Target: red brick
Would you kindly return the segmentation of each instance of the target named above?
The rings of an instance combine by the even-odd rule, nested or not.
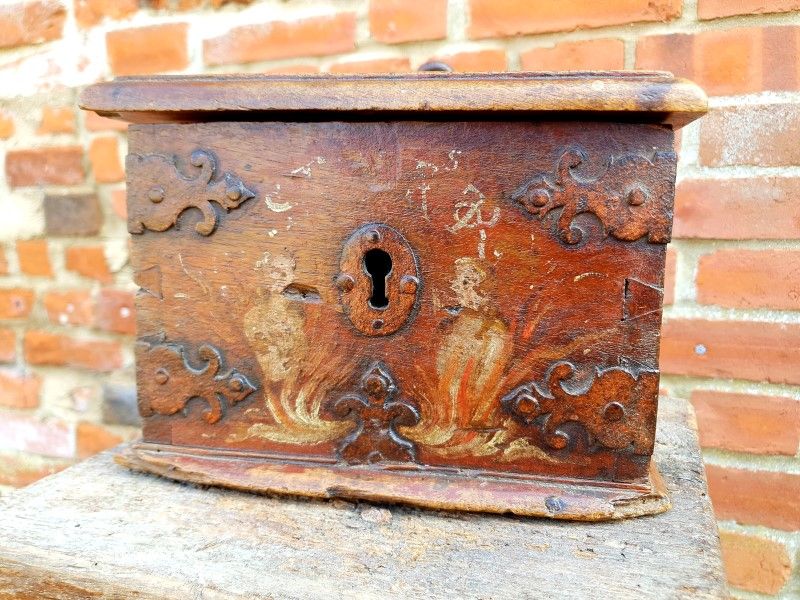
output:
[[[4,328],[0,328],[0,363],[6,362],[4,363],[13,362],[16,358],[16,337],[13,330]]]
[[[116,20],[123,19],[132,15],[139,9],[138,0],[75,0],[75,15],[78,23],[82,28],[90,27],[99,23],[105,18],[116,19]]]
[[[135,324],[135,317],[134,294],[128,291],[108,289],[102,289],[99,294],[97,304],[97,319],[96,324],[98,328],[107,331],[124,334],[134,334],[136,329]]]
[[[0,111],[0,139],[4,140],[10,138],[13,134],[15,130],[14,122],[12,116],[2,111]]]
[[[125,172],[120,159],[117,138],[109,136],[107,137],[97,137],[91,141],[88,153],[95,179],[99,183],[115,183],[125,180]]]
[[[317,65],[307,64],[292,64],[290,65],[284,65],[277,67],[266,69],[262,73],[269,74],[281,75],[308,74],[320,73],[320,69]]]
[[[785,239],[800,238],[800,213],[797,209],[796,199],[800,197],[800,178],[780,177],[692,180],[684,180],[678,185],[676,193],[673,238],[734,239]],[[735,218],[720,218],[720,215],[735,215]]]
[[[62,3],[56,0],[37,0],[20,2],[0,6],[0,48],[7,48],[31,44],[37,44],[61,38],[66,14],[66,10]]]
[[[674,140],[673,145],[674,151],[678,154],[680,154],[683,133],[683,129],[674,132]]]
[[[74,185],[84,182],[84,171],[82,163],[83,152],[80,146],[68,146],[64,147],[48,147],[20,150],[11,150],[6,153],[5,169],[9,187],[33,186],[53,184],[54,185]]]
[[[87,422],[82,422],[77,425],[76,436],[77,454],[79,458],[86,458],[93,455],[116,446],[123,441],[123,437],[100,425]]]
[[[128,124],[121,120],[103,117],[93,112],[85,112],[85,126],[88,131],[127,131]]]
[[[470,38],[481,38],[583,29],[639,22],[668,21],[681,15],[681,0],[608,0],[601,2],[587,2],[583,0],[561,0],[557,2],[550,0],[470,0],[469,5],[470,20],[469,33]]]
[[[137,403],[137,396],[135,386],[126,384],[103,384],[102,412],[102,421],[109,424],[130,426],[136,428],[141,428],[142,422]]]
[[[120,190],[113,190],[111,193],[111,206],[114,213],[123,220],[127,220],[127,207],[126,192],[125,188]]]
[[[34,374],[23,374],[12,370],[2,369],[0,372],[0,406],[8,408],[19,409],[32,409],[38,407],[39,403],[39,395],[41,384],[39,377]]]
[[[112,282],[113,278],[107,263],[104,250],[102,246],[75,246],[65,249],[65,265],[68,270],[73,271],[85,277],[91,278],[106,283]]]
[[[97,196],[93,194],[72,194],[46,195],[43,202],[45,221],[45,231],[48,236],[91,236],[96,235],[100,232],[103,222],[103,216]]]
[[[63,107],[45,106],[42,112],[42,118],[37,133],[41,135],[45,134],[74,133],[76,130],[76,122],[75,113],[72,107]]]
[[[67,291],[54,291],[46,292],[43,297],[43,302],[49,321],[55,324],[64,325],[92,326],[95,322],[94,305],[90,292],[86,290],[69,290]]]
[[[351,61],[335,63],[328,70],[333,73],[386,73],[407,72],[411,70],[409,58],[385,58],[383,59],[377,59],[361,61]]]
[[[16,244],[19,266],[22,273],[33,276],[52,277],[53,273],[49,258],[47,241],[43,240],[18,240]]]
[[[800,371],[797,367],[800,362],[800,325],[764,322],[714,321],[683,319],[672,319],[665,321],[661,340],[660,355],[661,368],[664,373],[728,379],[740,379],[800,385]]]
[[[699,0],[697,6],[698,18],[703,19],[712,19],[737,15],[745,15],[787,12],[800,10],[800,0]]]
[[[0,485],[9,486],[19,488],[29,485],[42,478],[58,472],[69,466],[70,462],[63,462],[44,459],[38,456],[32,457],[14,453],[0,455]]]
[[[355,33],[356,21],[354,13],[342,13],[337,15],[316,17],[290,22],[278,21],[260,24],[246,25],[234,28],[222,36],[205,40],[203,46],[204,60],[207,65],[215,65],[254,62],[282,58],[331,54],[349,51],[355,49]]]
[[[791,562],[785,545],[772,540],[739,532],[721,531],[720,536],[722,554],[728,582],[732,586],[749,591],[767,594],[777,594],[785,585],[791,574]]]
[[[784,250],[756,250],[733,249],[717,251],[700,257],[697,276],[697,298],[699,303],[736,308],[767,308],[789,310],[800,310],[800,251]]]
[[[800,26],[778,27],[756,27],[702,32],[697,34],[674,34],[641,38],[637,44],[636,67],[642,69],[656,69],[669,70],[677,75],[691,79],[703,87],[706,92],[712,95],[726,95],[750,93],[765,90],[796,90],[800,85]]]
[[[89,411],[90,407],[100,400],[100,396],[96,387],[89,385],[85,385],[76,387],[70,390],[67,395],[69,408],[77,413],[85,413]]]
[[[225,5],[230,4],[246,5],[251,4],[255,0],[211,0],[211,5],[215,8],[219,8]],[[199,0],[179,0],[179,6],[191,7],[192,8],[197,6]]]
[[[454,71],[461,72],[483,72],[504,71],[508,69],[506,52],[503,50],[488,49],[479,51],[464,52],[436,57],[431,60],[442,61],[451,67]]]
[[[34,293],[32,289],[16,288],[0,288],[0,319],[16,319],[25,318],[30,314],[34,300]]]
[[[534,48],[520,54],[522,70],[529,71],[597,70],[612,70],[624,68],[624,44],[622,40],[616,39],[599,39],[583,41],[559,43],[549,48]]]
[[[122,356],[121,347],[117,342],[94,339],[77,339],[64,335],[51,333],[44,331],[27,331],[24,338],[24,351],[26,361],[32,365],[64,366],[106,372],[115,370],[122,366]]]
[[[160,25],[111,31],[106,34],[107,52],[112,73],[116,75],[126,75],[149,74],[171,71],[178,71],[187,68],[189,64],[187,36],[188,23],[171,23]]]
[[[677,253],[673,247],[669,246],[667,249],[665,269],[664,291],[663,302],[665,305],[669,305],[673,304],[674,300],[676,280],[676,273]]]
[[[74,454],[74,433],[68,424],[55,420],[42,421],[31,415],[21,414],[4,413],[0,421],[0,451],[28,452],[45,456],[71,458]]]
[[[762,525],[776,529],[791,531],[800,530],[800,475],[780,472],[754,471],[716,466],[707,464],[706,470],[710,495],[717,519],[727,519],[750,525]]]
[[[701,447],[759,454],[773,454],[793,456],[797,453],[800,442],[800,401],[788,398],[698,390],[694,390],[691,396],[699,426]]]
[[[225,5],[229,4],[246,5],[250,4],[255,0],[145,0],[149,7],[158,10],[171,10],[186,11],[200,8],[207,4],[214,8],[219,8]]]
[[[714,110],[704,117],[701,123],[700,148],[699,156],[701,165],[708,166],[752,165],[763,167],[800,165],[800,144],[796,144],[800,131],[800,104],[776,104],[750,106],[746,105]]]
[[[413,41],[443,39],[447,33],[447,0],[370,0],[369,11],[370,32],[373,39],[389,44]]]

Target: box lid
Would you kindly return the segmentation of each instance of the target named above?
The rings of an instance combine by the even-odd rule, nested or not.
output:
[[[665,72],[607,71],[603,72],[583,72],[464,74],[431,72],[383,75],[224,75],[125,77],[93,85],[84,90],[80,102],[82,108],[134,123],[146,123],[289,118],[295,120],[343,119],[348,120],[376,117],[427,119],[486,119],[572,118],[665,124],[677,129],[707,112],[707,98],[698,85]]]

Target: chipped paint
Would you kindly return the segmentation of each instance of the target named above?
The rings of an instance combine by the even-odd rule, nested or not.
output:
[[[448,153],[449,164],[442,165],[438,165],[432,162],[418,159],[416,161],[416,169],[421,172],[422,176],[426,176],[425,170],[429,170],[428,176],[434,175],[440,171],[449,172],[457,170],[459,163],[458,157],[462,154],[462,151],[457,149],[451,149]]]
[[[291,171],[289,176],[311,178],[312,176],[312,166],[316,164],[319,165],[325,164],[326,160],[323,156],[317,156],[306,164],[299,167]]]
[[[588,272],[580,274],[574,277],[573,282],[578,282],[585,278],[590,277],[607,277],[607,275],[602,273],[596,272]]]
[[[444,168],[447,171],[455,171],[458,167],[459,162],[457,157],[462,154],[462,150],[452,149],[448,154],[448,159],[452,162],[449,166]]]
[[[439,171],[439,167],[432,163],[420,160],[417,160],[416,169],[423,172],[424,177],[424,169],[431,169],[431,176]]]
[[[285,202],[283,203],[277,202],[273,199],[277,199],[280,195],[281,188],[280,184],[275,184],[275,191],[270,194],[265,194],[265,203],[269,210],[278,213],[285,212],[291,209],[294,206]]]
[[[484,220],[482,212],[482,207],[485,201],[485,195],[476,187],[470,183],[466,187],[461,194],[465,196],[471,195],[473,199],[468,199],[460,201],[455,204],[453,216],[454,220],[454,224],[446,228],[449,232],[454,233],[464,228],[489,227],[495,226],[500,221],[500,207],[494,207],[491,217],[488,221]]]
[[[293,303],[280,296],[267,295],[248,311],[244,318],[244,330],[260,364],[266,381],[280,381],[287,377],[298,361],[297,356],[303,356],[307,351],[307,342],[302,332],[304,321],[302,311]]]
[[[267,251],[263,253],[262,257],[254,263],[254,270],[260,270],[264,272],[264,283],[269,291],[276,292],[280,292],[293,281],[296,264],[292,256],[284,254],[273,254]]]
[[[420,208],[424,219],[430,220],[428,212],[427,193],[431,188],[431,186],[427,184],[420,184],[417,188],[413,189],[410,188],[406,190],[406,194],[405,196],[406,200],[413,204],[416,193],[419,190],[420,202]]]
[[[454,261],[455,269],[455,275],[451,282],[450,289],[455,293],[457,304],[462,307],[477,310],[486,304],[488,300],[481,292],[480,287],[487,277],[487,273],[476,260],[470,257],[462,257]]]

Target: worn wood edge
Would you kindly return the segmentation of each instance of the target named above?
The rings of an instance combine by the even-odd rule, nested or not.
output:
[[[677,79],[671,72],[660,70],[611,70],[524,71],[486,72],[449,72],[423,71],[400,73],[305,73],[289,74],[235,73],[195,74],[191,75],[177,74],[131,75],[116,77],[116,81],[183,81],[187,80],[204,81],[233,80],[237,81],[256,80],[266,80],[271,81],[282,80],[291,81],[304,80],[311,81],[329,79],[355,81],[385,81],[438,79],[480,81],[527,80],[551,80],[609,78],[632,80],[670,81]]]
[[[180,598],[186,590],[184,584],[153,577],[149,574],[136,576],[131,571],[129,580],[107,580],[103,582],[102,590],[98,588],[97,578],[92,575],[92,569],[98,565],[75,556],[51,552],[41,552],[34,557],[34,549],[26,547],[24,552],[16,560],[5,555],[0,556],[0,600],[37,600],[45,598],[64,600],[85,600],[91,598],[127,598],[134,597],[140,600],[162,600],[166,598]],[[135,596],[130,595],[132,589],[136,590]]]
[[[222,487],[255,493],[330,499],[364,500],[381,503],[404,504],[437,510],[493,513],[576,521],[594,521],[615,520],[662,513],[672,507],[666,489],[655,464],[651,462],[648,478],[644,483],[604,485],[587,481],[494,476],[489,477],[466,471],[459,473],[424,470],[379,470],[372,467],[339,467],[334,464],[309,462],[288,464],[272,458],[237,455],[139,442],[121,447],[114,458],[117,463],[132,470],[149,473],[184,482]]]
[[[336,118],[357,118],[369,115],[399,115],[410,113],[423,120],[437,114],[453,119],[496,115],[544,118],[567,114],[576,118],[600,118],[606,112],[610,118],[668,125],[678,128],[702,116],[708,109],[707,97],[700,87],[690,81],[673,77],[667,73],[637,73],[609,71],[590,73],[515,73],[488,75],[416,74],[373,76],[306,75],[302,76],[171,76],[118,79],[89,86],[81,94],[79,106],[106,116],[138,123],[150,123],[231,118],[246,118],[249,113],[268,119],[270,113],[288,113],[313,118],[315,113],[337,113]]]

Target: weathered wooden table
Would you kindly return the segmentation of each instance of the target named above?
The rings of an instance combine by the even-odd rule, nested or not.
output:
[[[115,464],[109,452],[0,499],[0,598],[551,598],[725,598],[726,594],[715,522],[709,503],[692,414],[682,401],[664,400],[661,408],[655,456],[675,506],[666,514],[607,523],[576,523],[527,518],[449,513],[332,501],[312,501],[258,496],[216,489],[205,489],[130,472]]]

